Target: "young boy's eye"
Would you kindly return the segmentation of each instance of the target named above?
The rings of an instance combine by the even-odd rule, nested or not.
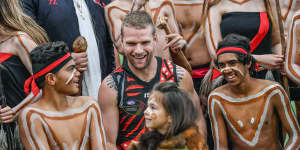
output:
[[[217,67],[220,69],[224,68],[225,66],[225,64],[223,63],[218,63]]]
[[[238,63],[240,63],[236,60],[232,60],[227,63],[231,66],[234,66]]]

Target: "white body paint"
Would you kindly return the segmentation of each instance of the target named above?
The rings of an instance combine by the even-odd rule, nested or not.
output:
[[[74,69],[71,75],[65,83],[65,84],[69,84],[69,83],[72,79],[73,78],[76,71],[76,69]]]
[[[217,150],[221,149],[220,148],[219,138],[218,125],[215,114],[213,110],[214,110],[215,105],[218,105],[222,112],[227,124],[231,127],[235,134],[244,142],[250,146],[255,146],[259,140],[261,130],[267,114],[270,101],[270,100],[274,95],[279,94],[281,102],[283,106],[285,115],[291,128],[292,128],[293,133],[291,139],[292,137],[292,143],[286,149],[288,150],[295,146],[298,134],[297,135],[297,130],[299,130],[299,125],[292,122],[292,116],[294,120],[296,120],[295,115],[291,116],[287,112],[293,110],[288,110],[287,106],[284,100],[284,95],[286,95],[286,93],[282,93],[279,89],[275,89],[268,95],[259,124],[254,136],[252,140],[248,140],[240,133],[238,131],[234,125],[232,124],[228,118],[227,113],[224,109],[221,103],[218,99],[212,98],[211,97],[211,96],[216,95],[221,97],[227,101],[229,102],[236,103],[244,102],[253,100],[253,99],[261,96],[273,88],[278,87],[281,89],[283,88],[278,84],[274,84],[267,87],[263,90],[262,91],[257,93],[257,94],[242,98],[233,98],[225,95],[221,93],[215,92],[211,93],[209,97],[209,102],[210,100],[211,104],[209,107],[209,110],[211,114],[212,119],[211,124],[212,127],[215,132],[216,143],[215,144]]]
[[[185,0],[180,1],[176,0],[175,2],[174,0],[174,4],[203,4],[203,0],[195,0],[183,1]]]
[[[244,75],[244,73],[239,69],[235,67],[227,67],[223,68],[219,71],[222,73],[224,73],[224,71],[229,70],[233,70],[238,71],[243,77]]]
[[[46,111],[36,108],[29,107],[25,108],[21,115],[22,115],[22,123],[26,138],[32,150],[40,149],[41,150],[46,150],[45,146],[37,135],[36,130],[36,126],[34,123],[35,119],[36,120],[40,121],[45,131],[46,136],[48,137],[49,141],[54,148],[55,150],[59,150],[59,148],[57,142],[59,142],[54,139],[54,136],[50,129],[55,129],[55,126],[51,127],[49,127],[44,118],[44,116],[51,118],[52,117],[70,117],[82,113],[88,109],[88,111],[86,117],[86,128],[84,133],[85,133],[83,138],[80,142],[76,140],[72,144],[72,150],[77,150],[79,146],[79,150],[84,150],[89,139],[90,135],[91,118],[93,117],[94,123],[94,125],[96,129],[96,133],[94,133],[97,139],[97,143],[99,144],[100,150],[102,150],[106,149],[105,147],[101,147],[101,145],[106,145],[105,136],[105,134],[102,135],[100,130],[104,133],[104,129],[99,127],[103,127],[101,116],[100,109],[96,101],[91,100],[87,102],[81,107],[76,109],[72,109],[62,112],[54,112]],[[61,142],[65,150],[68,146],[65,142]],[[27,113],[31,111],[34,111],[29,117]],[[97,110],[99,112],[100,114],[99,113],[100,118],[98,118],[97,114]],[[96,110],[94,107],[90,107],[90,106],[94,106],[98,109]],[[101,124],[99,126],[98,122],[100,120]],[[33,143],[36,142],[38,147]],[[79,145],[78,146],[78,142],[83,144]],[[104,139],[104,143],[102,142]]]
[[[292,24],[291,24],[289,32],[288,43],[286,51],[286,55],[285,68],[287,68],[286,71],[290,78],[292,78],[292,80],[296,81],[297,84],[300,84],[300,78],[298,77],[290,71],[294,71],[299,77],[300,75],[300,71],[296,65],[295,64],[295,57],[292,56],[298,55],[297,44],[298,41],[297,41],[299,37],[296,37],[296,26],[300,24],[300,19],[299,19],[295,21],[295,25],[293,27]],[[300,15],[300,11],[296,12],[298,13],[295,13],[294,17]],[[292,22],[294,22],[294,21],[295,18],[291,19],[293,20]],[[290,70],[289,66],[290,64],[291,68]],[[292,41],[289,40],[293,39],[292,40]],[[289,54],[290,52],[291,54],[291,55]]]

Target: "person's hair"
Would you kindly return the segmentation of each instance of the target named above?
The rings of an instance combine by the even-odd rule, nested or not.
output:
[[[169,82],[163,82],[155,85],[152,91],[153,92],[157,92],[161,93],[164,97],[160,101],[167,113],[171,116],[172,122],[168,128],[168,129],[165,135],[164,134],[165,138],[169,138],[169,137],[178,135],[181,132],[192,126],[195,126],[195,120],[197,119],[198,113],[192,102],[192,101],[189,95],[178,87],[176,84]]]
[[[219,3],[222,0],[213,0],[213,2],[210,1],[212,0],[204,0],[202,11],[201,20],[202,24],[201,25],[202,36],[204,36],[204,32],[206,27],[204,26],[206,26],[205,22],[208,16],[209,11],[209,7],[210,8],[215,5]],[[263,0],[264,2],[264,3],[268,17],[270,20],[272,24],[272,32],[274,33],[275,31],[278,27],[277,23],[275,22],[274,15],[272,11],[272,8],[269,0]]]
[[[242,47],[248,51],[249,53],[250,48],[250,44],[249,46],[250,41],[247,37],[240,35],[231,33],[224,37],[224,38],[218,45],[218,49],[220,49],[224,47],[230,47],[234,45]],[[256,68],[255,67],[255,62],[256,64],[254,57],[250,54],[234,53],[237,57],[240,62],[244,65],[249,64],[251,61],[251,67],[250,65],[249,72],[252,77],[254,73]],[[218,65],[218,56],[214,64]]]
[[[0,35],[4,35],[13,36],[19,34],[16,32],[20,31],[25,33],[38,45],[42,44],[43,43],[48,42],[48,38],[44,30],[30,17],[24,13],[21,6],[19,2],[19,0],[0,0],[0,24],[4,26],[5,30],[0,30]]]
[[[151,17],[147,12],[143,11],[134,11],[126,15],[122,22],[121,29],[121,35],[123,38],[124,32],[124,27],[132,27],[136,29],[144,29],[148,26],[150,25],[152,29],[152,35],[155,35],[156,29]]]
[[[30,55],[32,62],[32,66],[33,74],[35,74],[55,61],[69,52],[70,52],[69,48],[68,48],[67,44],[61,41],[57,41],[59,42],[53,42],[42,44],[34,49],[30,54]],[[38,78],[37,77],[36,82],[39,88],[42,88],[44,84],[44,79],[42,78]],[[58,72],[60,68],[58,66],[51,71],[52,73],[56,73]]]

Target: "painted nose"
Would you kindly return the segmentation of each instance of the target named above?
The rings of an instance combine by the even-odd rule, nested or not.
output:
[[[224,73],[228,73],[232,71],[232,68],[230,67],[226,67],[220,70],[222,71],[219,72]]]
[[[144,112],[144,115],[147,116],[149,116],[149,108],[148,106]]]

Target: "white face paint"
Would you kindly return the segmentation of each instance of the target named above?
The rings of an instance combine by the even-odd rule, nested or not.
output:
[[[219,71],[222,73],[224,73],[224,71],[229,70],[233,70],[238,71],[243,77],[244,75],[244,73],[239,69],[235,67],[227,67],[223,68]]]
[[[148,106],[145,111],[145,114],[149,115],[147,116],[152,116],[153,111],[149,106],[148,104]],[[152,101],[153,101],[157,100],[154,98],[153,99],[149,99],[148,102],[149,103]]]
[[[76,69],[74,69],[71,75],[65,83],[65,84],[69,84],[69,83],[72,79],[73,78],[76,71]]]

